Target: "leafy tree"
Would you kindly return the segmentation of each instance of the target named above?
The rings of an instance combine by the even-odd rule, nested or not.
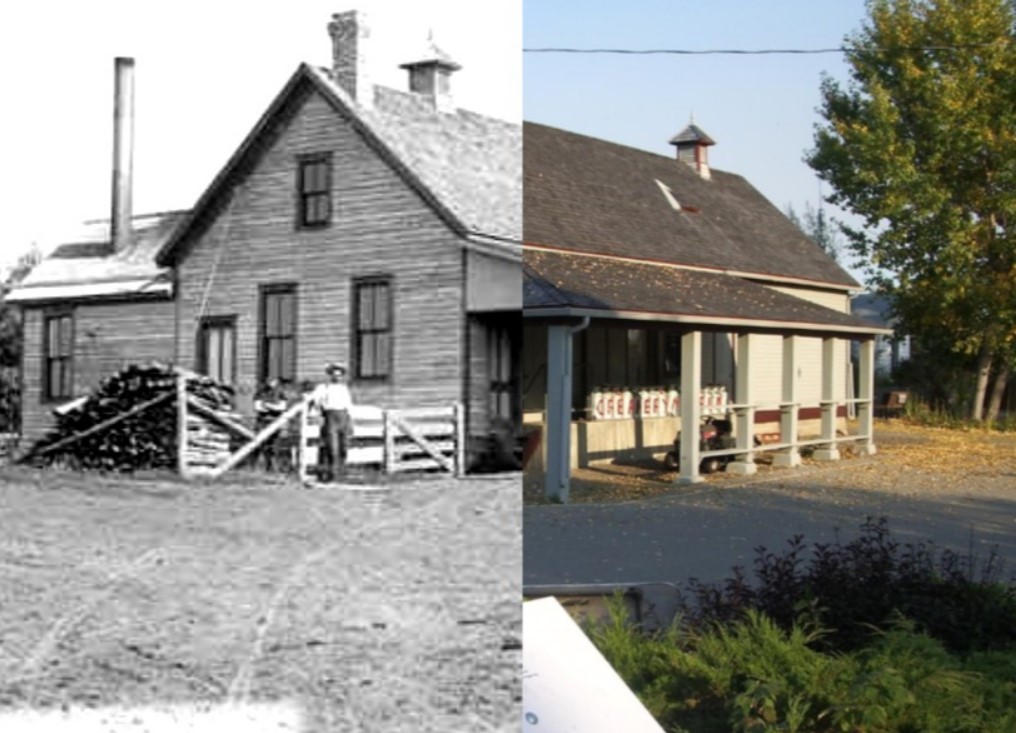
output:
[[[851,79],[845,86],[827,76],[822,82],[821,122],[806,160],[834,190],[827,200],[857,214],[864,222],[859,228],[843,227],[851,249],[867,263],[869,284],[889,295],[902,327],[914,336],[947,334],[952,351],[976,360],[976,382],[969,416],[981,420],[991,377],[995,379],[993,393],[1000,398],[1016,360],[1016,170],[1016,20],[1011,0],[869,0],[865,24],[845,40]]]
[[[41,259],[41,253],[35,245],[20,257],[15,265],[0,281],[0,433],[18,428],[19,423],[20,407],[19,373],[22,349],[22,330],[18,310],[6,303],[6,294],[11,288],[22,280]]]
[[[803,233],[836,261],[839,262],[842,247],[841,238],[836,227],[827,218],[823,210],[806,201],[803,214],[799,216],[791,204],[787,204],[786,215]]]

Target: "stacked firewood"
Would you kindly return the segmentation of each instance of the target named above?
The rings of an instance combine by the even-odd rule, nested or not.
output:
[[[146,365],[132,365],[104,380],[94,392],[70,407],[56,411],[56,426],[34,445],[23,460],[39,465],[59,463],[82,468],[122,471],[177,467],[178,446],[176,386],[179,371],[165,364],[155,363]],[[186,373],[188,404],[196,403],[213,415],[220,414],[242,426],[239,417],[232,412],[232,389],[196,373]],[[214,448],[217,454],[229,452],[230,434],[217,428],[195,432],[196,447],[201,450]]]

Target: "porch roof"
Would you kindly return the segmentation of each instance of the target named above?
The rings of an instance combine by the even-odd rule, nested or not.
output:
[[[172,297],[173,283],[171,271],[154,263],[154,255],[170,238],[189,212],[180,210],[133,216],[131,221],[132,231],[129,242],[121,250],[114,250],[110,240],[110,220],[91,220],[66,238],[16,286],[6,298],[8,302],[27,304],[41,302],[77,299]]]
[[[707,327],[788,333],[795,332],[823,332],[868,337],[890,331],[878,325],[735,276],[659,264],[527,248],[523,255],[524,286],[523,293],[524,316],[528,318],[575,316],[677,323]]]

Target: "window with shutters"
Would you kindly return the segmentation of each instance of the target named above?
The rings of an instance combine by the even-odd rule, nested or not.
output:
[[[56,312],[44,316],[43,351],[43,399],[49,401],[68,399],[73,397],[73,358],[74,330],[73,315],[69,312]]]
[[[297,228],[317,228],[327,226],[331,220],[331,154],[316,154],[297,158]]]
[[[263,384],[274,377],[283,383],[293,383],[296,378],[296,358],[297,292],[295,284],[261,286],[260,325],[260,358],[259,383]]]
[[[232,385],[235,381],[236,316],[214,316],[202,318],[199,329],[198,358],[197,371],[223,384]]]
[[[366,380],[386,380],[392,376],[393,332],[391,280],[387,277],[360,278],[354,281],[353,335],[354,378]]]

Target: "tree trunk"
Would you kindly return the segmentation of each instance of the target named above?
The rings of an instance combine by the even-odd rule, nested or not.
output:
[[[980,422],[983,418],[983,410],[985,402],[985,398],[993,361],[992,353],[987,343],[982,345],[978,358],[978,366],[975,393],[973,397],[970,416],[972,420]]]
[[[998,419],[1001,406],[1001,402],[1010,378],[1010,367],[1004,364],[999,367],[995,377],[987,409],[986,420],[992,422]]]

